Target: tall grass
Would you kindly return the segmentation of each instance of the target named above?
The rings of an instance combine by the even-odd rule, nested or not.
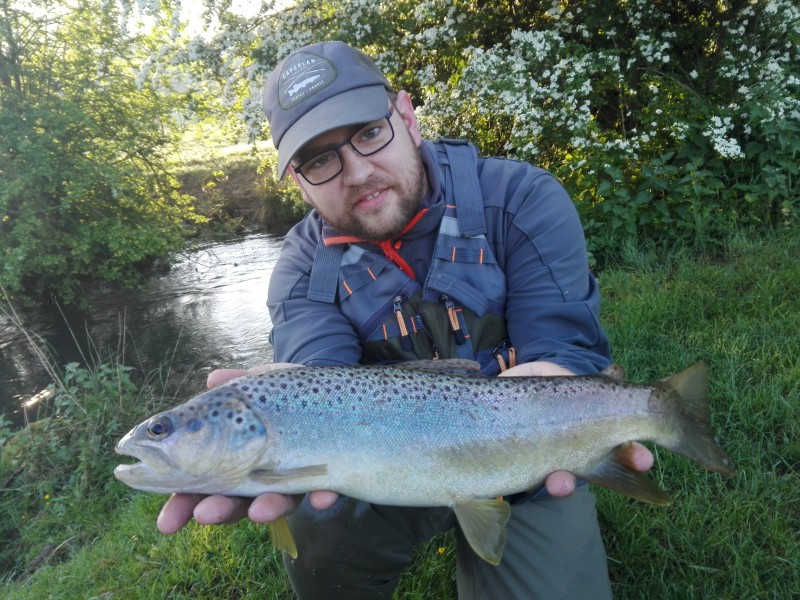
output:
[[[770,240],[731,239],[724,253],[713,259],[694,257],[679,251],[667,255],[630,246],[622,254],[617,265],[599,275],[604,294],[603,317],[612,340],[616,360],[625,366],[630,380],[643,383],[664,377],[702,359],[709,365],[713,422],[717,435],[740,472],[735,479],[708,473],[687,460],[660,449],[651,476],[674,497],[672,507],[655,507],[598,489],[600,515],[616,598],[633,600],[663,598],[800,598],[800,392],[800,231],[778,233]],[[7,557],[1,596],[9,598],[292,598],[288,582],[263,527],[249,523],[213,528],[191,525],[175,536],[161,536],[153,525],[164,497],[128,491],[113,479],[113,438],[140,418],[143,400],[124,390],[114,403],[113,435],[96,436],[109,422],[77,420],[70,431],[34,444],[38,431],[18,433],[3,448],[0,483],[12,478],[0,494],[5,553],[23,557],[10,566]],[[455,599],[453,536],[444,535],[417,549],[415,565],[402,579],[397,599]],[[51,470],[37,468],[30,480],[27,470],[53,459],[49,452],[76,451],[91,431],[93,468],[50,488],[34,476],[55,477]],[[8,463],[20,438],[30,439],[24,465]],[[46,544],[61,548],[30,566]],[[38,493],[39,499],[31,505],[25,498]],[[69,442],[69,448],[59,448],[57,441]],[[101,409],[83,401],[92,411]]]

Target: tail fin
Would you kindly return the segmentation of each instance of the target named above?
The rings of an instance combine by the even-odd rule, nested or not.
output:
[[[651,397],[651,401],[675,406],[678,420],[678,437],[670,443],[662,444],[671,450],[696,462],[707,470],[730,475],[736,475],[735,468],[722,448],[716,443],[710,424],[710,415],[708,401],[707,367],[701,362],[667,379],[657,383]]]

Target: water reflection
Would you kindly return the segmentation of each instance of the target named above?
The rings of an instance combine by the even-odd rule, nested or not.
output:
[[[178,257],[178,261],[167,273],[153,278],[142,291],[92,293],[89,313],[72,309],[61,314],[56,305],[45,303],[35,314],[22,317],[26,327],[46,342],[60,365],[75,361],[84,364],[93,356],[108,357],[110,353],[122,356],[122,362],[146,374],[164,363],[170,367],[170,379],[177,394],[184,397],[203,388],[206,374],[216,367],[247,367],[272,359],[268,336],[271,325],[266,307],[268,281],[280,249],[281,238],[270,234],[251,234],[236,240],[209,244]],[[0,411],[18,424],[23,420],[22,405],[48,385],[50,378],[23,335],[0,315]]]

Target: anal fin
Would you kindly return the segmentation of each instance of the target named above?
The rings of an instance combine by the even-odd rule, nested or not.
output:
[[[466,539],[475,553],[480,557],[496,567],[500,562],[506,540],[506,524],[510,518],[511,510],[509,505],[506,501],[498,499],[487,499],[483,500],[474,500],[454,505],[454,511],[460,527]]]
[[[625,465],[627,454],[634,451],[631,442],[619,446],[610,452],[608,456],[589,473],[580,473],[579,477],[597,485],[611,489],[639,500],[659,505],[671,505],[671,498],[662,490],[642,473]]]

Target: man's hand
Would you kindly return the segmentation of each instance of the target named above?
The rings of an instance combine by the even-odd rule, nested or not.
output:
[[[575,374],[569,370],[557,364],[543,361],[526,363],[510,368],[499,375],[501,376],[570,376]],[[575,489],[576,479],[574,475],[566,471],[557,471],[550,474],[545,481],[545,487],[550,495],[556,497],[562,497],[570,495]],[[654,460],[652,453],[641,444],[633,441],[633,452],[624,455],[627,461],[624,465],[638,471],[646,471],[652,467]]]
[[[257,523],[266,523],[288,515],[297,508],[302,500],[303,495],[285,495],[274,493],[266,493],[254,498],[246,498],[215,495],[209,496],[177,493],[172,495],[162,509],[157,520],[157,527],[160,532],[170,534],[178,532],[193,518],[199,523],[207,525],[234,523],[246,517]],[[211,372],[206,380],[209,388],[215,387],[235,377],[285,368],[295,368],[303,365],[287,363],[269,363],[246,370],[230,369],[221,369]],[[309,493],[309,501],[314,508],[323,509],[330,507],[338,497],[336,493],[328,491],[314,491]]]
[[[166,534],[176,533],[186,525],[193,517],[198,523],[206,525],[227,524],[234,523],[246,517],[257,523],[266,523],[288,515],[295,510],[302,500],[302,495],[285,495],[274,493],[266,493],[254,498],[247,498],[223,496],[206,496],[195,494],[184,494],[178,493],[172,495],[165,504],[157,520],[157,527],[160,532]],[[339,496],[335,492],[325,491],[314,491],[309,493],[309,501],[314,508],[323,509],[330,507]]]

